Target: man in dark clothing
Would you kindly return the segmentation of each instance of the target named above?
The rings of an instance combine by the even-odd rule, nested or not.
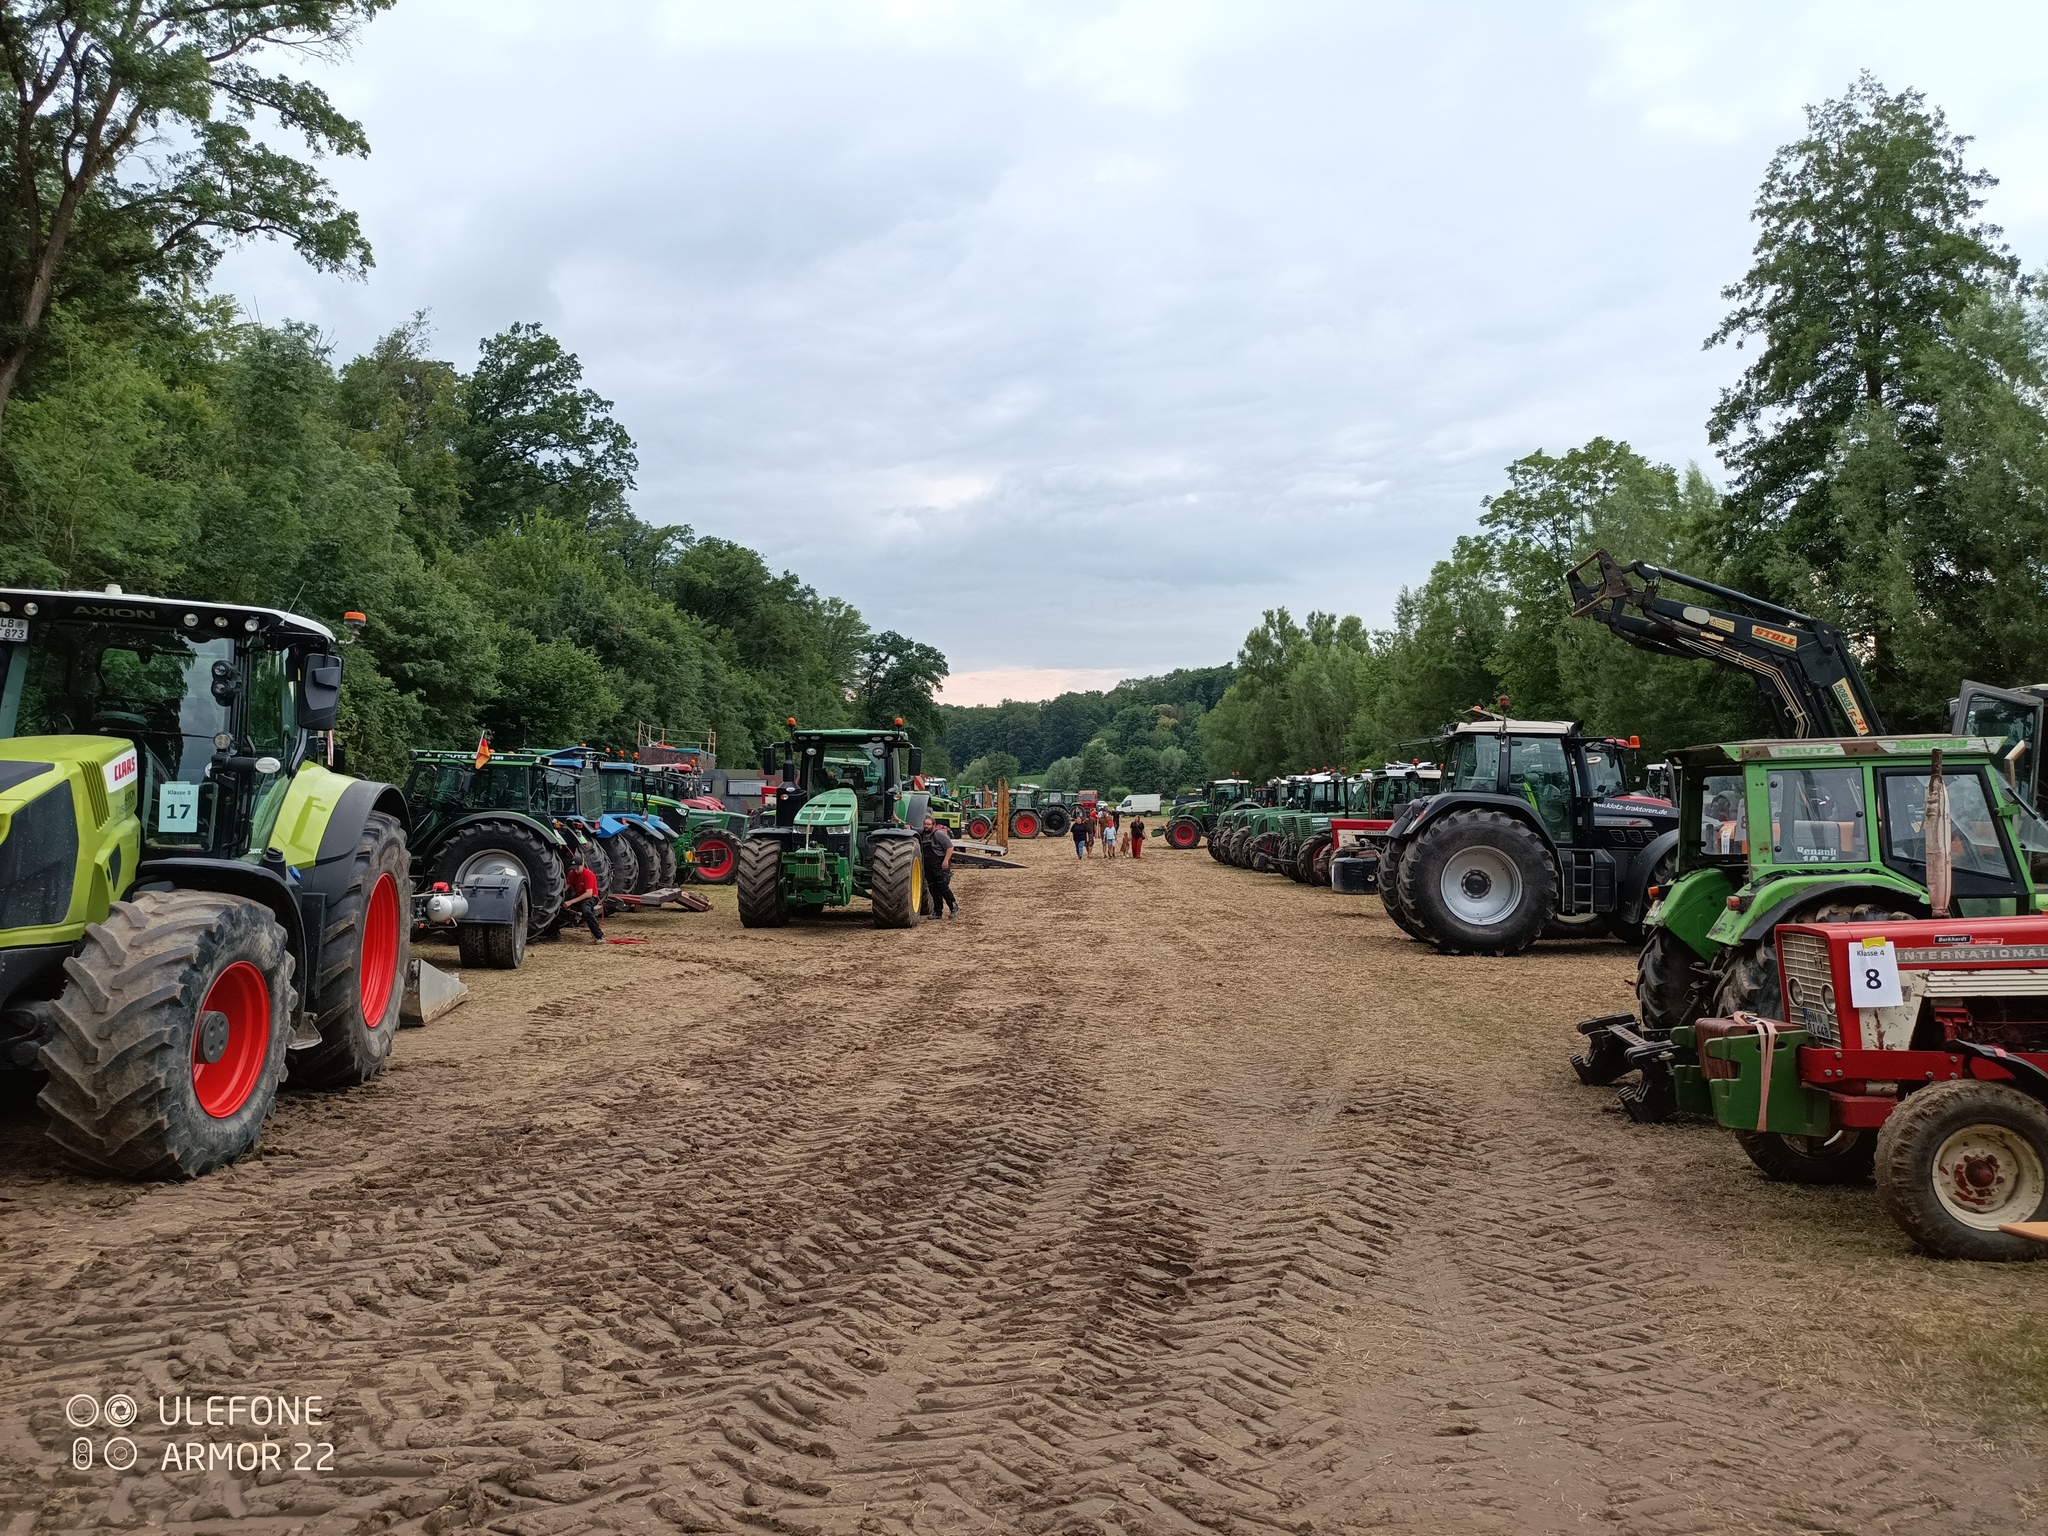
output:
[[[602,899],[595,874],[587,865],[579,863],[569,875],[563,910],[565,917],[572,921],[581,921],[589,930],[595,943],[604,939],[601,923]]]
[[[933,915],[957,916],[958,904],[950,886],[950,863],[953,853],[953,843],[947,827],[935,818],[928,818],[920,832],[926,891]]]

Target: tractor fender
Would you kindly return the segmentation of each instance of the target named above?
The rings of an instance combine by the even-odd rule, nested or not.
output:
[[[1854,878],[1824,879],[1801,882],[1767,906],[1758,907],[1746,915],[1735,942],[1745,942],[1761,938],[1770,932],[1793,907],[1806,904],[1818,897],[1837,897],[1850,892],[1859,892],[1889,900],[1903,900],[1911,905],[1925,907],[1926,899],[1917,889],[1874,879],[1866,873]]]
[[[1675,828],[1659,836],[1637,851],[1627,870],[1623,896],[1620,905],[1620,916],[1629,923],[1640,922],[1648,905],[1647,888],[1650,876],[1661,859],[1677,847],[1679,831]]]
[[[147,888],[197,890],[245,898],[269,909],[286,932],[291,953],[297,964],[301,1009],[305,1007],[307,991],[303,978],[316,973],[318,937],[323,923],[317,918],[310,925],[302,911],[303,887],[296,893],[281,870],[268,864],[205,857],[169,857],[142,861],[130,897]],[[320,911],[324,915],[325,897],[319,898]]]

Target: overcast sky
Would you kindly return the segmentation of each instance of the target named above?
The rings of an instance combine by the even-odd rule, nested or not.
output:
[[[1375,625],[1475,519],[1510,459],[1604,434],[1719,476],[1702,424],[1738,355],[1701,349],[1753,239],[1747,213],[1769,154],[1861,69],[1928,92],[2003,182],[1988,208],[2030,269],[2048,261],[2048,10],[2035,4],[1376,4],[1133,0],[1129,3],[665,3],[598,0],[400,0],[326,82],[372,137],[373,157],[333,167],[377,252],[367,284],[317,277],[279,247],[238,253],[220,277],[261,318],[316,321],[346,357],[417,310],[429,310],[441,351],[468,366],[482,335],[537,319],[573,349],[640,444],[639,513],[745,542],[886,626],[939,645],[957,674],[946,697],[977,703],[1229,659],[1265,607],[1356,612]]]

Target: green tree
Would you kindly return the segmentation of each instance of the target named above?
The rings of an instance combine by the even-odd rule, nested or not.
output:
[[[959,776],[960,783],[968,787],[991,788],[1004,781],[1015,784],[1021,772],[1021,766],[1015,757],[1007,753],[997,752],[982,756],[969,763]]]
[[[486,536],[542,512],[584,528],[624,518],[637,467],[636,449],[629,432],[611,416],[612,404],[582,384],[582,362],[536,324],[517,324],[483,342],[478,367],[462,387],[463,423],[455,440],[463,465],[464,515],[474,533]]]
[[[850,701],[857,725],[884,726],[899,717],[916,740],[940,741],[944,733],[934,693],[949,671],[942,652],[890,630],[869,639],[859,651]]]
[[[4,411],[57,303],[105,299],[105,292],[203,281],[230,245],[262,235],[288,239],[316,268],[359,272],[371,259],[358,223],[307,161],[269,147],[250,128],[264,120],[301,139],[310,157],[367,154],[365,133],[310,82],[258,68],[265,52],[316,53],[341,47],[389,0],[11,0],[0,11],[0,53],[12,83],[0,189],[0,413]]]
[[[1994,177],[1966,165],[1967,137],[1955,133],[1917,90],[1891,95],[1866,72],[1842,97],[1808,109],[1807,133],[1772,159],[1753,213],[1759,230],[1753,267],[1723,294],[1734,306],[1707,344],[1758,342],[1755,358],[1713,411],[1709,430],[1737,476],[1730,497],[1730,547],[1757,546],[1743,562],[1752,580],[1775,574],[1782,589],[1793,580],[1785,566],[1829,572],[1846,554],[1845,531],[1829,497],[1840,437],[1864,406],[1887,410],[1918,485],[1934,477],[1939,454],[1931,417],[1935,393],[1925,365],[1930,351],[1954,345],[1962,319],[1985,291],[2018,273],[1996,227],[1976,219]]]

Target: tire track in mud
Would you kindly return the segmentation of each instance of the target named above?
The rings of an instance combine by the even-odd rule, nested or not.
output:
[[[1073,929],[1044,929],[1028,883],[971,888],[969,923],[910,936],[810,927],[769,935],[707,930],[624,968],[564,954],[554,982],[530,976],[490,1018],[495,1058],[432,1052],[364,1093],[325,1100],[253,1166],[135,1203],[184,1214],[69,1237],[35,1277],[70,1279],[37,1296],[0,1288],[6,1402],[28,1412],[0,1445],[0,1505],[49,1530],[150,1521],[171,1529],[499,1531],[507,1536],[646,1530],[1149,1532],[1526,1531],[1602,1521],[1617,1532],[2016,1529],[2024,1467],[1945,1453],[1879,1412],[1851,1415],[1721,1371],[1699,1317],[1646,1309],[1704,1292],[1684,1242],[1649,1242],[1640,1185],[1497,1088],[1435,1060],[1422,1002],[1455,966],[1404,943],[1369,938],[1379,988],[1356,988],[1348,956],[1281,1008],[1228,929],[1175,930],[1175,997],[1132,989],[1085,936],[1118,923],[1134,899],[1216,913],[1253,878],[1203,861],[1181,871],[1088,869],[1096,883],[1053,886]],[[160,1472],[106,1487],[55,1479],[61,1391],[118,1387],[168,1393],[260,1387],[331,1394],[345,1475],[310,1483]],[[1265,934],[1287,933],[1329,895],[1258,880],[1278,896]]]

